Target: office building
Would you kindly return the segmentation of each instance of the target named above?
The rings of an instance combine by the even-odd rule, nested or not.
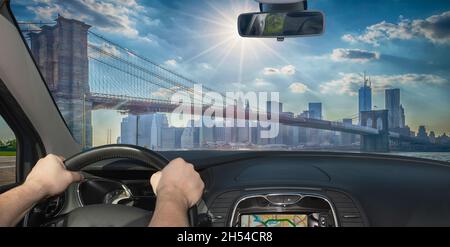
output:
[[[401,114],[400,97],[400,89],[386,89],[385,92],[385,107],[388,111],[388,125],[390,129],[399,128],[401,127],[402,118]]]
[[[308,110],[309,114],[309,118],[315,119],[319,119],[321,120],[323,116],[322,115],[322,103],[309,103],[309,108]]]
[[[196,127],[193,126],[195,126],[194,121],[191,121],[191,124],[187,126],[189,127],[184,128],[181,136],[181,140],[180,144],[182,149],[191,149],[198,148],[200,144],[200,128]]]
[[[177,133],[177,128],[168,127],[164,127],[162,130],[163,133],[161,139],[161,145],[160,145],[162,150],[172,150],[177,148],[176,143]]]
[[[132,115],[130,115],[122,119],[121,126],[120,144],[129,144],[136,145],[137,143],[137,133],[136,129],[137,125],[136,123],[137,117]]]
[[[165,127],[168,128],[168,123],[166,115],[159,113],[154,114],[138,115],[130,115],[122,119],[121,126],[121,136],[120,140],[122,144],[127,144],[138,145],[150,149],[157,150],[162,147],[162,140]]]
[[[358,93],[359,101],[359,105],[358,112],[360,113],[364,111],[371,111],[372,109],[372,93],[370,80],[366,79],[365,75],[364,77],[364,81],[363,86],[359,89]]]
[[[403,106],[404,105],[400,105],[400,128],[404,128],[406,127],[406,123],[405,110]]]

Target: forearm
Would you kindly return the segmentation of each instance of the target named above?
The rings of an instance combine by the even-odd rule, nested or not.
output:
[[[0,195],[0,226],[4,227],[7,226],[15,226],[34,205],[39,201],[46,197],[40,188],[31,184],[26,184],[26,183],[15,188]]]
[[[181,198],[165,196],[160,195],[158,197],[154,213],[151,221],[149,226],[154,227],[188,227],[189,225],[187,213],[188,207],[185,202]]]

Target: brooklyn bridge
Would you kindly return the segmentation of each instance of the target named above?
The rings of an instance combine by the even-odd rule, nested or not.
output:
[[[170,98],[173,93],[181,91],[193,96],[197,93],[193,90],[194,84],[202,84],[190,79],[186,76],[164,67],[141,55],[109,40],[91,31],[91,26],[77,20],[67,19],[60,16],[54,24],[44,25],[38,30],[28,32],[29,41],[34,58],[52,94],[76,140],[85,147],[92,147],[92,112],[99,109],[110,109],[135,115],[157,112],[171,113],[178,105],[171,102]],[[361,112],[359,125],[310,118],[281,113],[279,117],[279,123],[284,125],[335,131],[360,135],[361,139],[360,143],[362,151],[377,152],[388,152],[390,141],[413,143],[424,143],[421,139],[400,134],[389,131],[386,110]],[[220,93],[225,99],[225,93],[203,86],[202,98],[209,92]],[[253,113],[251,109],[246,109],[245,119],[248,120]],[[204,110],[208,105],[192,105]]]

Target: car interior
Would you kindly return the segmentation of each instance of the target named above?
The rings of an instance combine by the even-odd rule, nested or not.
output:
[[[108,134],[107,142],[100,145],[93,145],[83,137],[76,137],[74,131],[77,127],[63,110],[70,107],[62,98],[56,98],[46,70],[42,69],[42,58],[34,56],[36,47],[30,46],[30,42],[51,27],[47,26],[30,33],[31,41],[23,33],[23,21],[14,10],[14,1],[0,0],[0,115],[17,140],[12,183],[0,184],[0,194],[22,183],[38,159],[52,153],[64,156],[66,169],[81,172],[85,179],[72,185],[62,194],[39,202],[26,215],[17,227],[68,227],[91,226],[140,227],[147,226],[153,214],[157,197],[148,181],[151,175],[163,169],[168,162],[179,157],[193,164],[206,185],[200,202],[188,211],[190,226],[209,227],[238,227],[269,226],[273,224],[312,227],[450,226],[450,166],[448,161],[385,153],[380,151],[378,143],[389,143],[389,138],[424,146],[416,137],[402,137],[381,129],[356,126],[352,129],[323,120],[305,120],[280,114],[280,120],[287,124],[347,131],[353,135],[361,134],[365,149],[352,152],[329,149],[308,149],[300,150],[233,148],[202,149],[198,148],[161,149],[130,143],[116,141],[114,134]],[[314,9],[316,1],[297,0],[275,1],[246,1],[254,9],[261,11],[243,12],[235,20],[234,33],[244,40],[275,40],[278,45],[295,40],[318,38],[334,26],[329,21],[328,12]],[[100,96],[92,94],[94,102],[88,107],[109,107],[108,103],[101,102]],[[130,106],[122,100],[110,109],[123,112],[122,105]],[[61,16],[66,12],[61,11],[56,18],[63,23],[71,21]],[[101,58],[89,55],[89,66]],[[87,43],[89,52],[95,51],[95,43]],[[130,105],[140,109],[138,103],[143,101],[136,100]],[[158,109],[162,109],[164,104],[158,101]],[[78,38],[74,44],[86,42]],[[448,123],[448,114],[441,117]],[[445,153],[449,146],[441,145]],[[446,36],[450,33],[447,22]],[[88,121],[84,112],[83,121]]]

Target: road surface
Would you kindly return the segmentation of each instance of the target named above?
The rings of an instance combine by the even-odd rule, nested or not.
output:
[[[12,157],[0,157],[0,186],[3,185],[13,183],[15,182],[15,161],[16,157],[14,156],[10,156]]]

